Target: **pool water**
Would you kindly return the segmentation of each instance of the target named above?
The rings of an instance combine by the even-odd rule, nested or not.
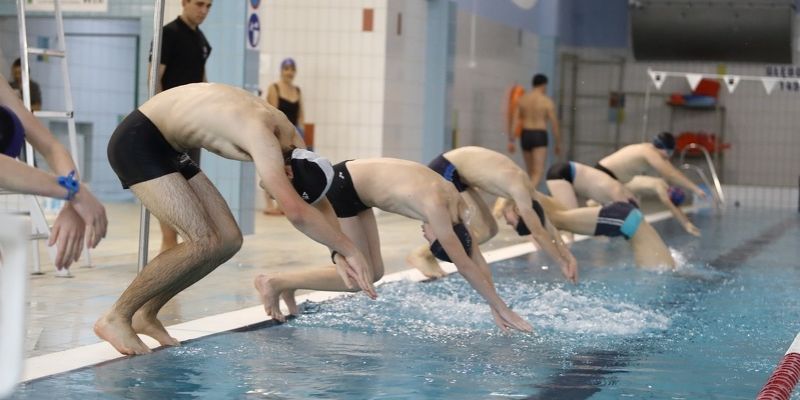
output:
[[[189,399],[200,398],[319,399],[621,399],[753,399],[800,328],[800,307],[796,288],[800,280],[800,217],[793,212],[729,210],[723,216],[704,214],[692,216],[704,234],[700,240],[685,234],[677,222],[670,220],[655,224],[681,264],[676,272],[653,272],[633,268],[631,251],[623,240],[589,240],[572,246],[582,268],[579,285],[565,283],[556,268],[542,269],[542,260],[535,254],[492,264],[499,293],[509,304],[535,326],[535,334],[504,334],[494,327],[488,307],[459,275],[427,283],[402,282],[381,286],[377,302],[358,295],[306,306],[305,314],[281,326],[270,323],[196,340],[146,356],[123,359],[22,384],[15,398],[96,398]]]

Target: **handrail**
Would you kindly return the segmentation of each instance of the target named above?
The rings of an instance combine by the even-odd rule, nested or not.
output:
[[[711,157],[708,150],[696,143],[690,143],[681,151],[679,164],[684,166],[684,161],[685,155],[688,150],[697,149],[701,151],[704,156],[711,174],[716,192],[716,199],[719,203],[719,205],[725,205],[725,200],[724,195],[720,181]],[[707,186],[708,182],[706,182]]]

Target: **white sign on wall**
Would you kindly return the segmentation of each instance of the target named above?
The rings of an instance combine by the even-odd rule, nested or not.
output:
[[[83,12],[108,12],[108,0],[61,0],[60,2],[62,11]],[[26,11],[54,11],[54,0],[26,0]]]

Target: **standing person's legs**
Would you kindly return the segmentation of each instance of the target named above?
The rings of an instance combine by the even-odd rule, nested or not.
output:
[[[97,321],[94,328],[97,335],[111,344],[123,354],[143,354],[151,351],[137,336],[132,327],[133,314],[149,301],[166,292],[173,292],[200,279],[193,275],[199,270],[211,270],[239,248],[235,244],[228,243],[215,229],[213,221],[192,187],[180,173],[171,173],[155,179],[133,185],[131,189],[154,216],[174,226],[186,241],[161,254],[152,260],[133,281],[108,312]]]
[[[254,284],[261,296],[267,314],[280,321],[286,320],[279,308],[279,298],[285,293],[284,300],[293,294],[295,290],[301,289],[342,292],[354,292],[360,290],[356,288],[348,288],[333,265],[304,269],[300,271],[280,272],[259,275],[254,279]],[[375,281],[382,277],[384,268],[381,257],[377,226],[372,209],[367,209],[352,217],[339,219],[342,231],[356,246],[370,263]],[[296,314],[298,310],[292,310],[291,306],[297,307],[293,298],[287,304],[290,308],[290,314]],[[340,255],[336,261],[344,262]]]
[[[188,181],[190,187],[197,196],[210,218],[209,225],[222,241],[224,248],[216,260],[218,264],[212,263],[205,266],[196,268],[181,285],[165,291],[150,300],[135,313],[132,320],[132,325],[135,332],[153,337],[163,345],[179,345],[178,341],[169,335],[163,325],[157,318],[158,311],[174,296],[198,281],[204,277],[235,254],[241,246],[242,240],[241,232],[226,202],[204,173],[199,173]]]
[[[547,157],[547,146],[540,146],[535,148],[530,152],[531,156],[531,162],[532,168],[529,169],[530,178],[534,188],[537,189],[545,170],[545,166]]]
[[[159,254],[177,245],[178,243],[178,236],[176,230],[169,224],[159,220],[160,229],[162,233],[162,240]],[[193,149],[186,152],[199,168],[201,149]]]

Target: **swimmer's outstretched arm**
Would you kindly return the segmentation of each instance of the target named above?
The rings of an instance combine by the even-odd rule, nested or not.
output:
[[[62,199],[67,197],[68,191],[57,183],[57,177],[50,173],[31,167],[26,164],[5,155],[0,155],[0,188],[6,189],[16,193],[25,194],[29,194]]]
[[[452,221],[445,205],[436,206],[432,205],[427,215],[429,219],[427,222],[431,227],[435,236],[442,246],[461,274],[469,283],[489,304],[492,309],[496,324],[503,330],[514,329],[526,332],[531,332],[533,327],[511,310],[503,300],[498,295],[492,282],[481,269],[475,259],[483,260],[479,249],[476,244],[472,249],[473,255],[472,259],[465,251],[452,228]]]
[[[654,169],[666,180],[671,183],[682,187],[687,190],[691,191],[701,198],[705,198],[706,196],[705,192],[697,185],[689,179],[669,162],[656,153],[647,152],[645,156],[648,163]]]
[[[555,262],[559,263],[563,273],[567,279],[574,283],[577,282],[578,275],[577,264],[571,253],[562,242],[559,234],[554,230],[550,231],[546,230],[530,205],[533,202],[531,196],[525,190],[516,190],[511,194],[514,196],[513,200],[516,205],[518,213],[520,217],[531,232],[532,237],[542,250],[544,250]],[[526,206],[520,208],[521,204]]]
[[[701,237],[701,231],[690,221],[688,217],[680,208],[673,204],[666,189],[659,185],[655,190],[659,199],[665,207],[666,205],[673,215],[682,225],[687,232],[697,237]]]
[[[359,250],[341,231],[332,227],[324,215],[318,210],[305,202],[295,191],[285,173],[281,152],[276,139],[266,135],[255,136],[248,150],[256,165],[256,169],[261,180],[261,186],[267,193],[277,200],[287,219],[299,230],[312,239],[340,253],[347,262],[344,266],[337,265],[337,270],[348,287],[352,288],[354,283],[362,289],[368,295],[373,298],[377,297],[373,284],[372,270]]]

